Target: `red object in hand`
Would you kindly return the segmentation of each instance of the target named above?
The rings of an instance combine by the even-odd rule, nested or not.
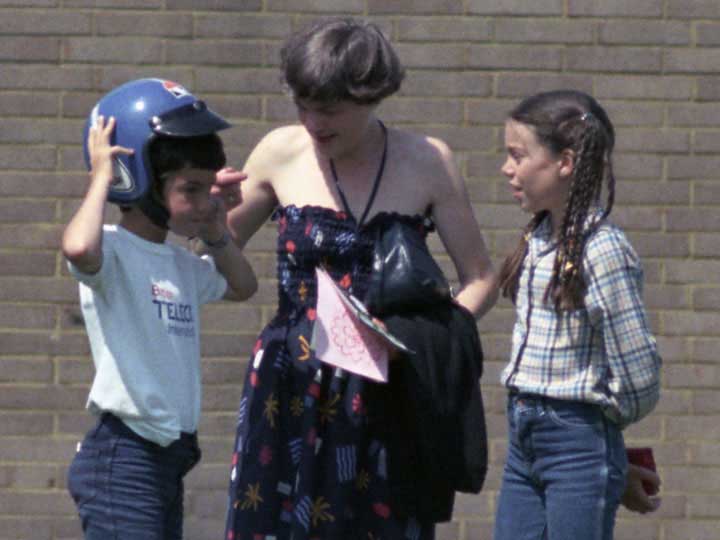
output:
[[[653,454],[652,448],[648,447],[639,447],[635,448],[627,448],[626,451],[627,452],[628,462],[634,465],[642,467],[656,472],[656,466]],[[649,495],[653,495],[657,492],[652,484],[644,480],[642,483],[645,491]]]

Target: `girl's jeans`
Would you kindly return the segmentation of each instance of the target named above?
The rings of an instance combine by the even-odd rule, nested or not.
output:
[[[182,536],[183,504],[183,477],[201,458],[195,434],[184,434],[168,447],[163,447],[137,435],[118,418],[106,413],[100,419],[96,427],[90,430],[80,445],[68,472],[68,488],[77,506],[86,540],[180,540]]]
[[[625,487],[627,461],[622,433],[618,427],[607,419],[597,405],[559,400],[533,395],[511,394],[508,401],[509,446],[499,499],[495,525],[494,540],[612,540],[617,508]]]

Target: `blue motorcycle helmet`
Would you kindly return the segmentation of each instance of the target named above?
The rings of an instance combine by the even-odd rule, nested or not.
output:
[[[111,145],[119,145],[134,150],[134,155],[117,155],[114,159],[114,178],[108,194],[108,201],[123,206],[137,206],[157,225],[167,229],[168,211],[154,196],[151,187],[155,181],[149,160],[148,149],[152,140],[159,136],[180,137],[190,137],[208,135],[230,127],[226,120],[208,108],[205,103],[197,98],[182,86],[172,81],[153,78],[144,78],[128,82],[114,89],[100,99],[92,110],[85,124],[83,135],[83,147],[85,163],[89,171],[91,166],[87,142],[90,127],[95,125],[98,116],[115,117],[116,123],[111,141]]]

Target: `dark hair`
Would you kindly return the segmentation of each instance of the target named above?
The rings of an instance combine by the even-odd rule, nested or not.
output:
[[[295,98],[321,102],[351,101],[360,104],[375,104],[398,90],[404,77],[404,70],[393,48],[377,26],[349,19],[332,19],[319,22],[294,34],[286,41],[281,50],[281,61],[284,80]]]
[[[571,184],[559,236],[559,243],[550,282],[544,297],[545,301],[552,299],[556,310],[582,307],[586,284],[583,277],[582,261],[585,244],[589,236],[610,213],[613,205],[615,182],[611,157],[615,139],[614,127],[604,109],[590,96],[577,90],[557,90],[534,95],[524,100],[509,113],[509,118],[532,129],[539,143],[555,155],[567,150],[572,150],[574,157]],[[505,259],[500,274],[500,285],[504,296],[516,300],[520,272],[526,254],[530,235],[547,215],[547,211],[541,211],[534,215],[526,227],[515,252]],[[603,182],[607,178],[607,200],[602,213],[586,226],[590,208],[599,204]]]
[[[149,168],[152,172],[154,194],[162,201],[163,186],[165,181],[164,177],[167,173],[177,171],[186,167],[218,171],[227,164],[222,141],[216,133],[206,135],[189,137],[156,136],[150,143],[148,149]]]

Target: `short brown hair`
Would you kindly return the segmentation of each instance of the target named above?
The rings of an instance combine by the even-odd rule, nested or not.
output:
[[[332,19],[322,21],[292,35],[285,43],[280,52],[284,79],[294,98],[320,102],[351,101],[360,104],[374,104],[398,91],[404,77],[404,70],[392,46],[376,25],[349,19]]]

